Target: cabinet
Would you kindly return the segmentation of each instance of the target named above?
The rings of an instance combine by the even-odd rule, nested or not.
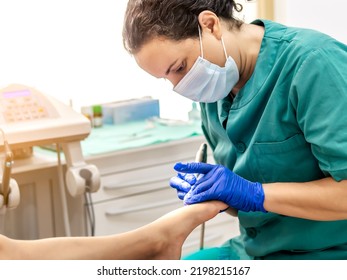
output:
[[[0,232],[12,238],[26,240],[67,235],[64,215],[68,215],[69,229],[73,236],[84,235],[86,226],[84,215],[84,198],[80,197],[74,198],[68,195],[67,191],[62,192],[57,163],[57,157],[55,153],[51,155],[36,153],[33,157],[20,160],[15,160],[12,176],[18,183],[20,191],[20,203],[16,209],[7,210],[4,216],[0,216],[0,222],[3,228],[0,228]],[[64,212],[64,204],[68,211]]]

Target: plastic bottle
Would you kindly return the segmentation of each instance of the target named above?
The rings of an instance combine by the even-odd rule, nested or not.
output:
[[[201,119],[200,111],[197,107],[197,103],[195,102],[192,103],[192,108],[188,113],[189,120],[194,121],[202,120]]]
[[[102,106],[100,105],[96,105],[94,106],[93,107],[93,128],[102,127],[103,123]]]

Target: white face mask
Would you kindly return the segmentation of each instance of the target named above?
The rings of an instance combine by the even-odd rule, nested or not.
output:
[[[221,39],[226,59],[225,67],[221,67],[215,64],[214,64],[203,58],[203,53],[201,33],[199,28],[199,35],[201,54],[188,72],[174,88],[173,90],[181,95],[186,97],[194,101],[198,102],[213,103],[226,97],[237,83],[239,79],[239,72],[236,64],[234,60],[230,55],[228,58],[223,39],[222,37]]]

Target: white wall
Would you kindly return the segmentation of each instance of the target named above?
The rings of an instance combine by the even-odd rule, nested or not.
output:
[[[123,16],[127,0],[0,0],[0,88],[12,83],[20,83],[35,87],[39,90],[56,97],[67,104],[72,100],[73,107],[77,110],[82,106],[97,103],[107,102],[150,95],[160,100],[162,117],[182,119],[186,119],[192,102],[171,91],[171,85],[163,80],[157,80],[138,68],[133,58],[128,55],[123,48],[121,34]],[[317,29],[327,33],[347,43],[347,33],[344,29],[345,0],[331,0],[327,1],[313,0],[275,0],[276,20],[291,25],[308,27]],[[244,10],[240,17],[249,22],[256,18],[256,3],[239,0],[244,6]]]
[[[291,26],[295,26],[315,29],[325,33],[347,44],[347,35],[345,19],[346,18],[347,2],[346,0],[331,0],[327,1],[321,0],[275,0],[275,21],[277,21]]]
[[[160,100],[161,116],[166,118],[181,119],[187,119],[187,113],[191,108],[191,101],[173,92],[171,84],[162,80],[157,80],[140,69],[130,55],[123,49],[121,33],[124,13],[127,0],[0,0],[0,88],[12,83],[19,83],[34,87],[44,93],[52,95],[67,104],[71,101],[75,109],[79,111],[81,106],[145,96],[150,95]],[[255,16],[254,3],[245,4],[243,0],[239,0],[245,7],[243,14],[246,21],[254,20]]]
[[[104,102],[140,97],[150,95],[160,99],[162,116],[184,119],[191,106],[190,101],[172,92],[171,85],[163,80],[157,80],[146,73],[139,68],[132,57],[123,49],[121,33],[126,0],[0,0],[0,88],[12,83],[19,83],[35,87],[44,93],[52,95],[67,104],[72,100],[73,107],[79,111],[81,106]]]

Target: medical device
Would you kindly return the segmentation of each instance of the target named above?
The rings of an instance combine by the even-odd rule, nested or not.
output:
[[[7,182],[10,174],[13,158],[8,160],[10,150],[14,155],[21,154],[20,151],[28,149],[34,146],[56,144],[60,144],[64,153],[67,167],[66,176],[66,185],[71,195],[75,197],[86,192],[94,192],[98,190],[100,186],[100,177],[98,169],[94,165],[86,164],[83,158],[80,142],[90,134],[91,130],[91,123],[85,116],[73,110],[70,106],[66,105],[50,96],[42,93],[34,88],[18,84],[12,84],[0,90],[0,127],[3,132],[2,141],[0,137],[0,152],[5,152],[5,169],[0,171],[3,181]],[[5,185],[0,190],[3,195],[7,196],[8,192]]]
[[[4,154],[5,154],[4,158],[4,162],[2,172],[3,172],[2,177],[2,179],[0,187],[0,192],[3,196],[4,201],[4,205],[7,205],[8,193],[9,193],[10,185],[11,173],[13,162],[13,154],[9,147],[8,143],[6,139],[4,139]]]
[[[195,161],[196,162],[201,162],[206,163],[207,161],[207,145],[206,143],[202,143],[199,148],[196,154]],[[200,241],[200,249],[201,251],[204,247],[205,231],[205,230],[205,222],[201,224]],[[225,211],[232,216],[236,217],[238,216],[238,212],[236,209],[229,207],[227,207],[229,208]],[[196,174],[196,178],[199,179],[202,175],[200,174]]]
[[[197,162],[201,162],[206,163],[207,161],[207,145],[206,143],[202,143],[199,148],[196,154],[195,161]],[[200,249],[202,250],[204,247],[205,226],[205,225],[205,222],[201,224],[200,241]],[[197,179],[199,178],[201,174],[196,174]]]

